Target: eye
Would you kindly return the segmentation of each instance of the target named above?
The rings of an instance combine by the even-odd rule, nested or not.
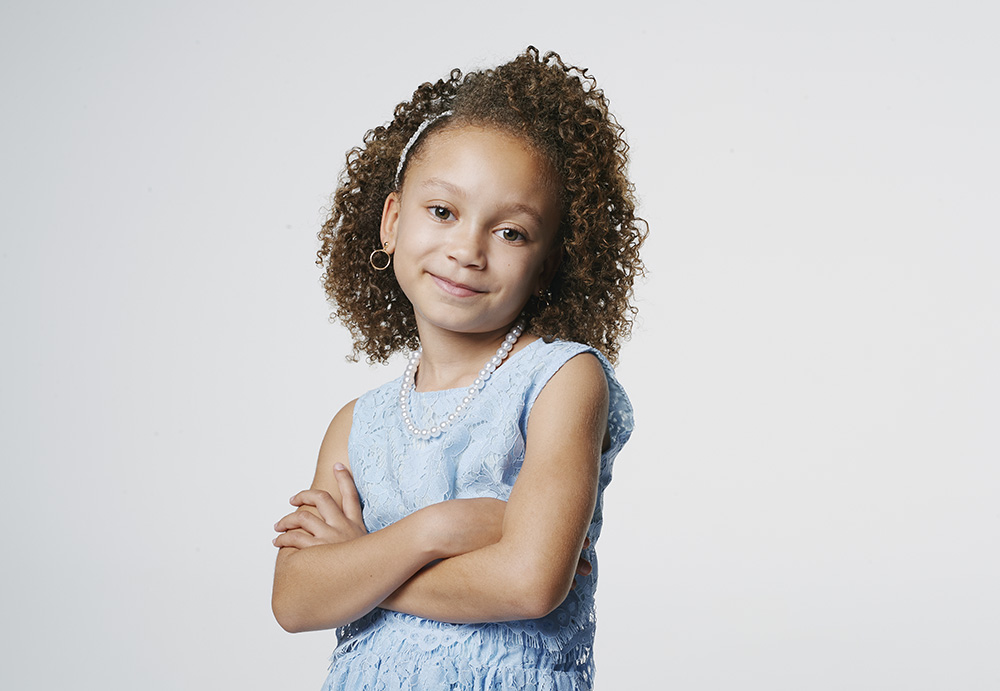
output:
[[[438,205],[429,207],[430,212],[437,220],[444,221],[450,220],[454,217],[452,211],[446,207]]]
[[[505,241],[511,243],[516,243],[525,240],[525,236],[521,232],[511,228],[502,228],[493,232]]]

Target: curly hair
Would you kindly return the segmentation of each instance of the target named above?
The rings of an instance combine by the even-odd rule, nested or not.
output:
[[[419,347],[413,307],[400,288],[392,271],[373,271],[368,255],[380,245],[379,233],[384,200],[405,182],[406,164],[421,156],[423,147],[435,131],[470,124],[493,127],[522,138],[549,161],[557,175],[562,214],[557,241],[561,243],[562,259],[549,287],[551,298],[531,298],[522,315],[532,333],[581,342],[601,350],[614,363],[621,341],[629,337],[636,309],[631,303],[634,279],[644,273],[639,250],[648,233],[646,223],[635,215],[634,188],[627,177],[628,145],[604,95],[586,69],[568,65],[553,51],[541,56],[535,47],[499,67],[463,75],[457,68],[445,79],[419,85],[411,99],[396,106],[392,122],[366,132],[363,145],[349,150],[329,216],[318,235],[322,243],[317,255],[326,292],[335,309],[331,317],[349,327],[354,343],[353,361],[363,352],[370,362],[384,362],[397,351]],[[398,182],[396,172],[402,150],[423,122],[451,110],[425,129],[408,153]]]

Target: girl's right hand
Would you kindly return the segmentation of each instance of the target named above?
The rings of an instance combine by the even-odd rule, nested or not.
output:
[[[291,504],[300,508],[279,520],[273,528],[281,534],[272,543],[278,547],[294,547],[299,549],[317,545],[345,542],[367,534],[357,491],[349,470],[341,464],[336,464],[335,475],[342,500],[340,505],[326,490],[312,489],[299,492],[290,499]]]

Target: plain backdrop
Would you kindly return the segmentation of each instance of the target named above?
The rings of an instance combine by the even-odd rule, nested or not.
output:
[[[0,308],[0,441],[3,545],[0,688],[8,689],[318,689],[335,639],[332,632],[287,635],[270,616],[273,522],[289,509],[286,498],[309,483],[324,427],[343,403],[401,371],[346,362],[347,332],[329,321],[315,260],[316,235],[347,151],[423,81],[508,60],[530,43],[591,69],[627,132],[641,213],[649,221],[648,277],[636,286],[640,315],[618,371],[637,409],[637,428],[607,493],[597,648],[599,690],[1000,689],[1000,459],[998,218],[1000,90],[994,2],[505,2],[55,2],[4,2],[0,14]]]

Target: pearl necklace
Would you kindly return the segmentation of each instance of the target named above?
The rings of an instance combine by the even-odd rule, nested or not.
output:
[[[483,366],[474,382],[466,391],[461,401],[447,418],[429,428],[422,429],[416,426],[411,417],[409,404],[410,394],[415,388],[415,379],[422,352],[421,347],[411,355],[404,373],[399,395],[399,404],[404,425],[411,434],[423,440],[438,437],[453,425],[466,411],[469,405],[484,387],[496,369],[510,353],[523,331],[523,325],[519,323],[515,325],[507,335],[493,357]]]

